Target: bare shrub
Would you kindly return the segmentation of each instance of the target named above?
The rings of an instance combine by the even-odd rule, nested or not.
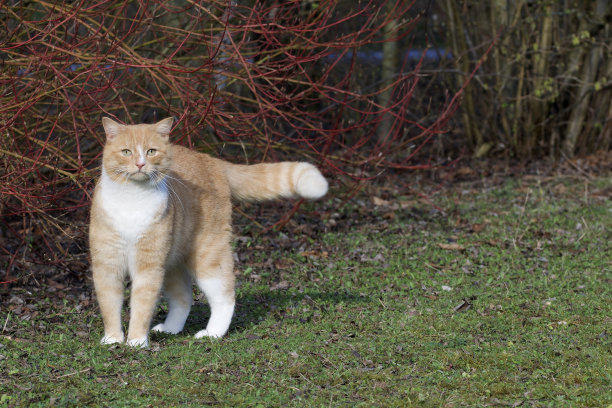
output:
[[[447,34],[447,42],[455,57],[452,62],[459,73],[454,77],[460,82],[471,72],[470,61],[476,60],[491,41],[497,38],[497,43],[491,54],[464,94],[461,116],[466,138],[476,155],[483,155],[490,151],[506,153],[522,158],[550,156],[556,157],[590,153],[600,149],[609,150],[612,136],[612,86],[612,60],[610,54],[612,3],[606,0],[594,0],[586,2],[572,1],[524,0],[496,1],[474,4],[447,0],[442,3],[447,27],[439,27]]]
[[[460,97],[447,94],[433,100],[414,91],[426,81],[418,75],[425,53],[414,59],[399,57],[396,74],[387,72],[381,81],[381,61],[376,56],[384,42],[410,43],[409,36],[422,15],[411,1],[220,1],[51,1],[1,2],[0,24],[4,33],[0,40],[0,160],[3,166],[0,173],[2,262],[7,278],[14,270],[27,270],[31,262],[69,268],[66,259],[87,263],[84,246],[85,214],[103,143],[100,121],[103,115],[128,123],[151,122],[169,116],[176,116],[175,141],[217,155],[248,163],[291,157],[315,162],[339,184],[370,178],[389,168],[406,169],[431,166],[427,160],[417,159],[422,147],[438,134],[444,133]],[[384,120],[386,132],[382,137],[376,133]]]

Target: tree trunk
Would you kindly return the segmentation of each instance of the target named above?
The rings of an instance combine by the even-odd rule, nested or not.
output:
[[[455,0],[447,0],[445,4],[446,12],[448,16],[449,26],[449,35],[451,39],[451,48],[456,58],[456,66],[459,72],[456,76],[456,82],[457,90],[461,88],[466,78],[470,71],[470,65],[469,48],[465,39],[466,31],[462,22],[465,17],[460,14],[456,7]],[[474,98],[472,93],[473,87],[464,89],[461,111],[463,125],[466,138],[475,152],[480,152],[483,146],[483,138],[480,129],[480,125],[474,122],[477,117]]]
[[[562,153],[567,157],[572,157],[576,152],[576,146],[579,136],[583,129],[587,111],[590,102],[594,84],[603,55],[603,48],[601,44],[596,44],[587,55],[583,67],[580,78],[580,86],[578,90],[576,99],[577,103],[570,115],[566,136],[562,148]],[[608,0],[597,0],[593,7],[592,14],[596,19],[603,19],[606,14],[606,9],[609,9]]]
[[[398,41],[395,39],[397,23],[396,19],[391,19],[384,27],[385,42],[383,44],[382,71],[381,85],[383,90],[379,95],[379,103],[382,109],[390,109],[393,103],[393,88],[391,85],[394,81],[399,69],[398,58]],[[390,113],[384,113],[377,129],[377,137],[380,145],[384,145],[392,137],[394,118]],[[388,2],[388,12],[392,14],[394,6],[392,2]]]

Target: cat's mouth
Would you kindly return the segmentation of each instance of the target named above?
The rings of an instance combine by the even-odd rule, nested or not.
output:
[[[138,171],[131,173],[129,176],[130,179],[136,181],[147,181],[151,179],[151,175],[141,170],[138,170]]]
[[[145,171],[140,169],[134,172],[133,172],[128,175],[128,179],[135,182],[141,183],[146,182],[156,184],[162,181],[163,177],[164,179],[163,173],[155,169],[149,171]]]

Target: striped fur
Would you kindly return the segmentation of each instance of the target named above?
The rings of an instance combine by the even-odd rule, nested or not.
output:
[[[327,190],[327,182],[321,175],[317,168],[306,162],[285,162],[273,164],[239,165],[223,162],[224,171],[234,198],[245,201],[252,201],[269,200],[279,198],[288,198],[301,197],[314,200],[323,196]]]
[[[155,305],[162,291],[168,300],[169,310],[164,322],[155,326],[153,330],[171,333],[181,332],[192,303],[191,291],[192,281],[196,282],[206,296],[211,308],[211,317],[206,328],[197,333],[196,337],[222,337],[229,328],[235,304],[234,293],[233,257],[231,251],[231,199],[257,201],[295,197],[318,199],[327,193],[327,182],[313,165],[300,162],[286,162],[274,164],[236,165],[169,143],[172,119],[166,119],[156,124],[125,126],[104,117],[103,123],[107,137],[103,158],[102,174],[95,190],[91,211],[90,243],[94,284],[104,323],[105,334],[100,342],[107,344],[126,341],[120,319],[125,279],[130,276],[132,284],[127,344],[146,348]]]

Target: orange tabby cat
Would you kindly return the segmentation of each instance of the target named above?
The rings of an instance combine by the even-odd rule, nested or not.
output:
[[[127,345],[147,347],[149,329],[156,303],[162,290],[168,302],[169,310],[164,322],[155,326],[153,330],[170,333],[181,332],[192,305],[192,280],[196,282],[207,298],[211,311],[210,319],[205,329],[198,332],[195,337],[222,337],[229,327],[235,306],[233,264],[231,245],[231,197],[241,200],[265,200],[283,197],[319,198],[327,193],[328,183],[312,164],[300,162],[286,162],[274,164],[236,165],[169,143],[169,134],[174,120],[170,118],[151,125],[122,125],[103,117],[106,140],[103,155],[102,173],[95,190],[91,211],[90,242],[94,284],[106,331],[100,343],[107,344],[124,342],[121,318],[125,279],[128,274],[132,281]]]

